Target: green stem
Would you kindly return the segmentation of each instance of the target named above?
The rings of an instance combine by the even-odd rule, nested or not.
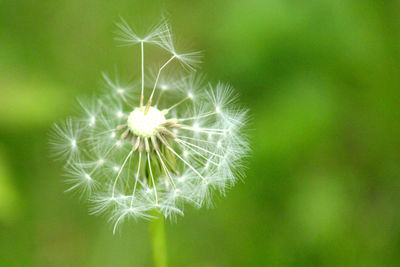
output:
[[[167,253],[165,233],[164,220],[163,216],[157,213],[154,213],[155,219],[152,219],[154,220],[150,222],[150,228],[152,247],[153,263],[155,267],[166,267],[167,265]]]

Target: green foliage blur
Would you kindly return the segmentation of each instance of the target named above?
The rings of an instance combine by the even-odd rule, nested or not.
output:
[[[148,223],[142,221],[125,224],[121,232],[114,236],[106,218],[88,215],[86,203],[72,194],[66,194],[60,164],[52,161],[48,155],[47,134],[51,124],[74,112],[76,96],[90,96],[99,89],[100,71],[113,71],[116,65],[122,76],[139,74],[138,55],[134,48],[118,47],[114,39],[115,23],[121,15],[128,22],[143,25],[158,21],[162,13],[167,13],[176,34],[189,47],[205,51],[202,70],[213,83],[219,80],[230,82],[241,94],[241,102],[251,109],[250,133],[253,152],[247,163],[247,178],[232,189],[225,198],[216,197],[215,208],[196,210],[187,206],[184,217],[167,224],[169,266],[400,266],[400,252],[400,5],[400,1],[350,0],[326,1],[271,0],[167,1],[105,0],[17,1],[0,1],[0,266],[149,266],[151,262]]]

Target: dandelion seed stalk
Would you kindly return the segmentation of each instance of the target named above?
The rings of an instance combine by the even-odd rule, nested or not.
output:
[[[164,220],[163,216],[155,212],[152,213],[155,219],[150,222],[150,229],[151,239],[152,253],[153,263],[155,267],[167,267],[167,253],[166,238]]]

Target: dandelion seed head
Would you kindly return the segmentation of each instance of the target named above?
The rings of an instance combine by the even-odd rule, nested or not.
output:
[[[143,107],[141,108],[135,108],[129,115],[127,122],[127,124],[132,133],[139,137],[148,138],[156,135],[160,131],[158,130],[165,121],[165,118],[161,111],[154,107],[150,107],[147,113],[145,113],[145,108]]]
[[[54,126],[50,139],[53,152],[56,157],[64,160],[68,186],[67,191],[80,192],[82,196],[88,196],[92,213],[107,213],[114,224],[114,232],[125,220],[138,218],[151,219],[151,211],[156,210],[166,218],[172,218],[177,215],[183,216],[183,205],[190,204],[199,207],[203,205],[210,205],[213,194],[219,192],[223,194],[243,175],[243,159],[247,156],[249,149],[244,131],[247,119],[247,111],[236,104],[237,98],[231,86],[221,83],[215,86],[205,83],[205,76],[193,71],[199,66],[201,55],[197,52],[183,52],[177,49],[168,24],[164,21],[153,26],[142,34],[136,33],[128,23],[121,19],[117,26],[118,30],[116,40],[124,45],[133,46],[141,52],[140,76],[137,83],[123,85],[117,73],[114,79],[103,73],[105,89],[101,95],[87,101],[80,101],[81,111],[78,115]],[[143,57],[148,46],[155,46],[166,51],[171,56],[165,61],[160,62],[157,69],[150,70],[144,67]]]

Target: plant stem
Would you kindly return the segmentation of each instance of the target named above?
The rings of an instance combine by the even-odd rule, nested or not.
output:
[[[167,265],[167,254],[166,241],[165,234],[164,219],[161,215],[155,212],[154,213],[155,218],[154,220],[150,222],[150,228],[152,248],[153,262],[154,266],[157,267],[166,267]]]

